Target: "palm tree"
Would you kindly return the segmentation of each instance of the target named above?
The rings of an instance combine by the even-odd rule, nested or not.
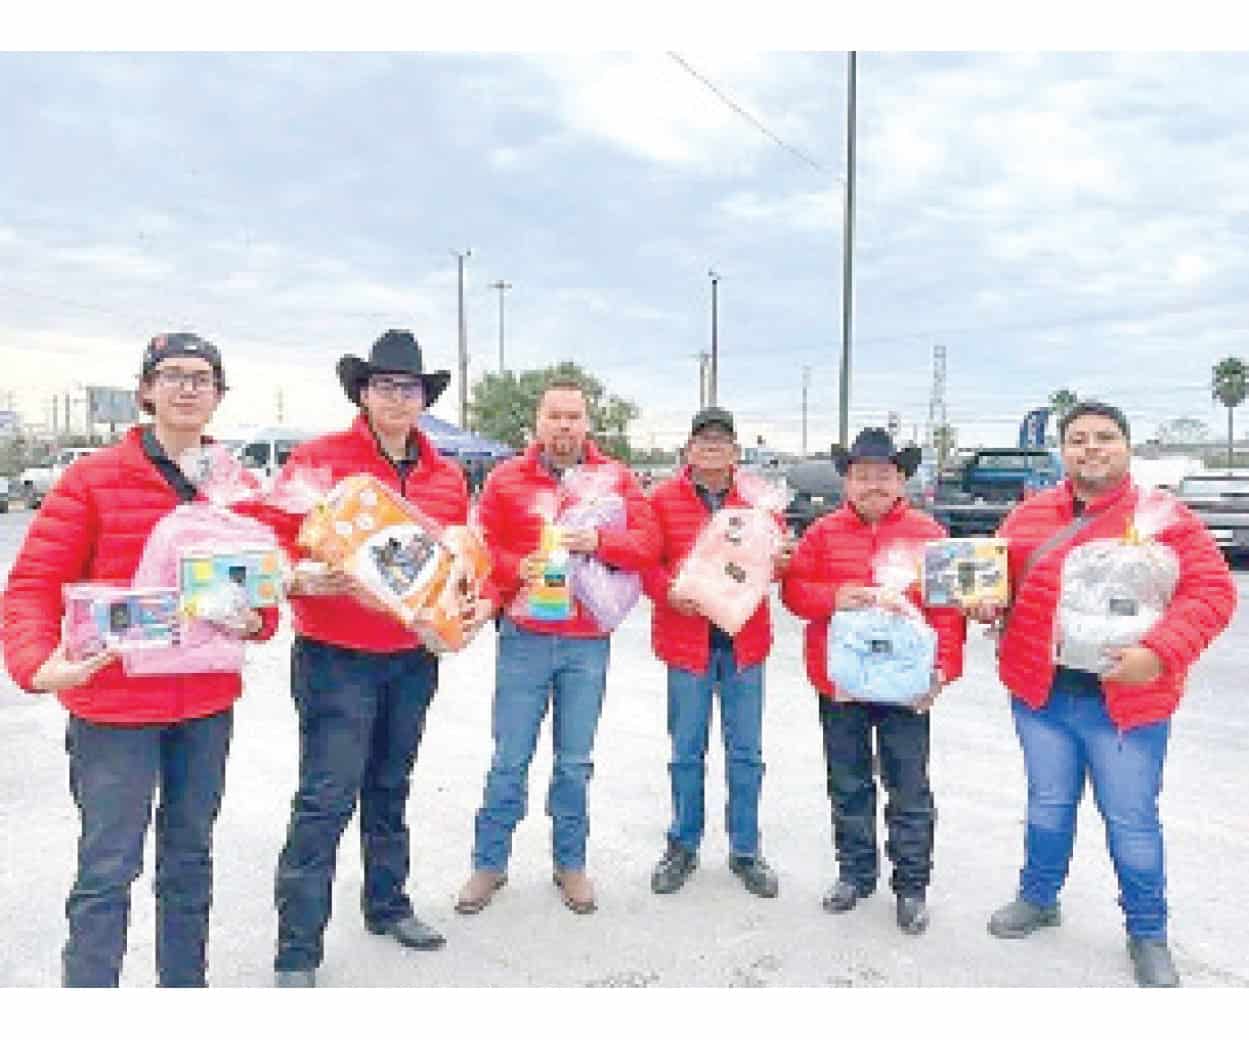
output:
[[[1057,420],[1061,420],[1078,402],[1078,397],[1076,393],[1067,388],[1062,388],[1051,393],[1049,403],[1055,414]]]
[[[1249,366],[1239,357],[1227,357],[1217,362],[1213,367],[1212,382],[1212,397],[1228,408],[1228,468],[1233,466],[1233,409],[1244,401],[1249,393]]]

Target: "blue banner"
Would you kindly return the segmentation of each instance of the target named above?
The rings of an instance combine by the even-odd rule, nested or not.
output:
[[[1023,448],[1035,447],[1040,448],[1045,447],[1045,436],[1051,409],[1047,407],[1034,409],[1026,414],[1020,426],[1018,447]]]

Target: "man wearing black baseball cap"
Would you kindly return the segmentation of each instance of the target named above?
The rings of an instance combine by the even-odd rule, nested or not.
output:
[[[714,513],[724,506],[748,506],[738,487],[736,466],[739,453],[733,416],[729,411],[712,405],[693,416],[682,472],[655,487],[650,499],[663,536],[660,559],[643,577],[645,590],[653,602],[652,643],[655,654],[668,665],[667,715],[673,755],[670,765],[673,818],[667,834],[667,849],[652,872],[651,889],[659,895],[678,891],[695,868],[704,826],[704,777],[713,695],[719,689],[728,801],[726,818],[730,847],[729,866],[750,893],[763,897],[776,897],[780,882],[760,850],[758,811],[764,768],[761,745],[765,661],[771,648],[772,635],[767,598],[735,636],[730,636],[701,615],[693,602],[671,592],[681,564]],[[791,547],[788,541],[776,565],[778,575],[785,567]]]

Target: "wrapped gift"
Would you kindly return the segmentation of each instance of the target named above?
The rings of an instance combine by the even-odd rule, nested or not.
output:
[[[527,584],[522,596],[516,600],[520,616],[537,621],[557,622],[569,620],[573,615],[573,603],[568,581],[569,553],[562,543],[562,528],[552,523],[544,523],[538,551],[541,561],[541,570]]]
[[[1114,666],[1113,650],[1134,646],[1161,619],[1173,595],[1179,576],[1179,562],[1173,550],[1154,537],[1176,517],[1176,502],[1169,494],[1156,490],[1144,495],[1121,539],[1095,539],[1075,547],[1065,557],[1062,568],[1060,600],[1055,622],[1055,654],[1058,665],[1100,674]]]
[[[425,646],[434,652],[443,653],[463,649],[469,641],[464,619],[476,606],[484,583],[490,572],[490,560],[485,546],[479,534],[469,526],[456,525],[445,528],[441,541],[451,555],[451,563],[445,579],[432,597],[427,608],[419,616],[416,627]]]
[[[617,570],[591,554],[573,553],[569,558],[567,572],[570,593],[594,618],[600,629],[611,632],[619,625],[638,602],[642,588],[640,576],[635,573]],[[570,529],[623,530],[627,527],[627,509],[624,499],[615,489],[616,475],[613,468],[605,466],[582,466],[571,469],[564,474],[562,488],[569,501],[558,517],[562,526]]]
[[[413,627],[420,612],[428,606],[447,577],[451,564],[451,554],[442,543],[442,527],[418,508],[371,474],[357,474],[340,480],[321,503],[306,516],[297,539],[315,559],[351,574],[404,624]]]
[[[926,605],[934,607],[956,606],[964,609],[983,604],[1006,606],[1009,598],[1009,577],[1006,539],[991,537],[942,538],[926,544],[923,557],[923,598]]]
[[[211,609],[201,609],[219,597],[222,589],[239,588],[244,595],[247,606],[254,609],[275,605],[279,602],[283,583],[282,554],[272,546],[243,546],[233,550],[217,550],[201,547],[183,549],[179,563],[179,587],[181,611],[191,618],[213,613]]]
[[[123,651],[174,647],[178,645],[182,628],[179,612],[178,591],[174,588],[136,588],[105,582],[80,582],[66,585],[63,591],[65,610],[63,622],[67,657],[71,660],[80,660],[106,650]]]

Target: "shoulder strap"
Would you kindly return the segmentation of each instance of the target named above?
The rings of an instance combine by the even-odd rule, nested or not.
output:
[[[1034,549],[1027,559],[1016,582],[1016,594],[1023,584],[1026,578],[1043,557],[1054,549],[1068,542],[1084,527],[1094,518],[1086,513],[1075,519],[1069,524],[1056,532]]]

